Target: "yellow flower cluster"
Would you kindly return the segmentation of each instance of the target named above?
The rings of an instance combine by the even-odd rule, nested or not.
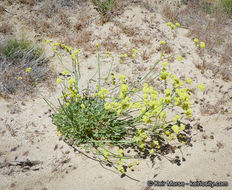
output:
[[[68,80],[69,85],[72,85],[76,83],[76,80],[72,77],[71,76]]]
[[[163,39],[160,43],[161,45],[165,45],[166,43],[165,39],[164,41]]]
[[[145,142],[148,137],[146,132],[140,128],[137,128],[137,132],[136,137],[135,135],[133,139],[137,145],[139,145],[140,148],[144,149],[145,145]]]
[[[107,51],[106,53],[106,57],[109,58],[110,56],[110,52]]]
[[[31,71],[32,68],[30,67],[28,68],[27,68],[25,72],[27,73]]]
[[[174,74],[172,74],[171,77],[173,79],[172,83],[174,87],[175,88],[179,88],[177,87],[183,86],[183,82],[181,82],[179,78]]]
[[[199,47],[201,48],[205,48],[205,42],[202,42],[201,40],[200,44],[198,44],[199,40],[200,39],[194,38],[194,41],[197,47],[201,46]]]
[[[123,84],[127,83],[126,82],[125,79],[127,78],[125,76],[120,74],[118,77]]]
[[[62,83],[64,81],[62,79],[58,78],[57,81],[57,83]]]
[[[170,73],[164,68],[163,67],[160,73],[160,79],[162,80],[166,80],[169,75],[170,77]]]
[[[192,116],[192,110],[190,108],[191,104],[190,102],[190,98],[189,89],[185,88],[185,89],[180,88],[182,89],[177,89],[175,90],[176,94],[177,95],[173,98],[175,101],[175,105],[178,106],[182,107],[182,108],[185,112],[185,114],[191,118]]]
[[[178,56],[177,60],[178,58],[178,61],[180,61],[184,58],[182,56]]]
[[[192,82],[191,78],[187,78],[186,81],[188,84],[191,84]]]
[[[72,54],[70,50],[69,53],[70,51],[70,56],[72,60],[76,62],[76,64],[79,64],[78,57],[78,55],[80,51],[80,49],[75,49]]]
[[[177,126],[176,124],[171,127],[171,128],[174,132],[174,133],[178,134],[182,129],[182,131],[186,129],[185,128],[184,124],[181,123],[179,128],[178,124]]]
[[[175,29],[175,25],[171,22],[169,22],[168,21],[167,26],[169,26],[173,29]]]
[[[175,29],[175,26],[180,27],[181,26],[180,23],[176,22],[175,25],[171,22],[169,22],[168,21],[167,26],[169,26],[173,29]]]
[[[133,54],[132,53],[132,58],[136,58],[137,51],[134,47],[132,50]]]
[[[200,90],[204,91],[205,89],[204,83],[203,85],[202,83],[197,86]]]
[[[105,99],[107,96],[109,92],[108,89],[104,88],[101,88],[101,89],[97,94],[101,99]]]

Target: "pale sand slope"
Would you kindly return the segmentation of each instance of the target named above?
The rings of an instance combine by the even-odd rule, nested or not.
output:
[[[161,161],[156,160],[156,165],[152,168],[151,163],[147,160],[141,161],[141,165],[133,173],[129,172],[128,175],[141,181],[137,182],[126,177],[121,178],[118,172],[106,170],[97,162],[91,160],[76,152],[57,137],[56,127],[52,125],[48,106],[40,96],[32,99],[28,98],[22,101],[19,97],[12,100],[0,100],[0,162],[6,161],[37,160],[42,161],[42,164],[33,167],[28,170],[18,167],[5,167],[0,169],[0,189],[16,189],[20,190],[25,189],[72,190],[107,189],[124,190],[136,189],[141,190],[145,189],[147,180],[152,180],[155,175],[155,180],[169,180],[189,182],[197,180],[228,181],[230,186],[222,189],[231,189],[232,182],[231,178],[232,172],[232,137],[232,122],[231,105],[232,89],[231,83],[227,83],[219,79],[214,79],[211,73],[207,72],[203,75],[195,68],[194,63],[201,63],[202,61],[197,53],[192,53],[184,58],[181,62],[175,61],[169,64],[169,69],[174,72],[179,76],[186,77],[192,77],[195,84],[202,82],[207,86],[205,93],[196,90],[193,101],[202,102],[202,105],[194,104],[193,109],[194,120],[192,123],[194,127],[193,147],[184,148],[183,153],[186,160],[181,166],[174,165],[164,159]],[[128,26],[141,28],[138,34],[152,43],[146,44],[140,44],[138,49],[140,53],[145,49],[151,53],[148,61],[144,61],[138,56],[137,61],[119,65],[117,72],[126,73],[132,80],[145,71],[140,69],[150,67],[159,55],[156,50],[159,45],[161,39],[167,39],[167,42],[172,43],[174,52],[179,52],[188,50],[194,47],[192,40],[186,37],[187,30],[181,28],[176,31],[177,37],[173,37],[173,32],[167,26],[161,15],[155,13],[151,13],[139,7],[134,6],[129,8],[125,13],[115,19]],[[116,35],[121,31],[112,23],[108,23],[103,26],[93,24],[88,28],[93,31],[96,36],[96,42],[99,37],[104,40],[108,36]],[[95,56],[90,54],[89,58],[82,57],[82,70],[84,74],[82,80],[85,82],[89,75],[95,71],[86,69],[89,66],[96,68]],[[130,46],[129,42],[131,38],[120,32],[120,38],[114,38],[123,53]],[[44,95],[51,101],[56,102],[56,98],[59,97],[58,87],[56,92],[49,92],[44,88],[40,88]],[[196,129],[199,122],[203,127],[205,132],[201,133]],[[159,189],[194,189],[190,187],[180,188],[171,188],[165,187]],[[53,62],[58,71],[61,71],[61,67],[57,65],[57,61],[53,60]],[[104,63],[105,59],[102,64],[104,72],[109,65]],[[144,23],[144,19],[151,20]],[[227,109],[227,112],[223,112],[223,109]],[[198,188],[200,189],[211,189],[209,188]],[[215,109],[216,102],[218,104]]]

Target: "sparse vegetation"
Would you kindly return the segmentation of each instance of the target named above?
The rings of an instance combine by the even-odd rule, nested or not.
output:
[[[232,0],[221,0],[221,3],[223,8],[225,12],[231,16],[232,16]]]
[[[201,65],[201,71],[209,69],[216,75],[220,77],[225,80],[232,80],[229,76],[232,71],[231,70],[230,64],[227,60],[226,62],[221,61],[222,59],[220,55],[223,51],[227,58],[232,59],[232,52],[229,52],[227,47],[232,43],[230,35],[232,35],[231,30],[229,30],[229,25],[231,25],[232,20],[228,16],[228,15],[224,10],[222,1],[212,1],[203,0],[199,1],[188,2],[188,4],[183,7],[173,6],[172,7],[166,4],[162,11],[163,15],[174,22],[180,22],[182,26],[183,26],[189,29],[189,33],[188,36],[194,38],[197,36],[203,41],[207,44],[206,49],[209,54],[214,55],[215,60],[215,55],[219,56],[217,58],[220,65],[212,64],[212,60],[208,58],[204,57],[204,55],[199,52],[201,57],[204,58],[204,69]],[[228,8],[230,7],[230,0],[226,3]],[[206,16],[210,13],[210,17]],[[199,64],[197,67],[199,68]]]
[[[108,12],[112,10],[114,5],[115,5],[115,0],[92,0],[93,3],[95,3],[93,4],[97,6],[97,9],[100,14],[102,14],[102,16],[105,16]]]
[[[35,44],[29,41],[24,38],[18,39],[11,39],[1,42],[0,49],[0,92],[3,96],[7,96],[19,92],[23,94],[29,94],[29,92],[33,92],[33,90],[36,84],[49,78],[51,73],[52,73],[48,64],[48,60],[44,57],[42,49],[38,44]]]

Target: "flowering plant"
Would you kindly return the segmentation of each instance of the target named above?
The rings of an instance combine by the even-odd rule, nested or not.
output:
[[[64,51],[69,54],[71,60],[74,72],[66,70],[62,72],[62,76],[56,80],[62,87],[62,95],[59,100],[60,104],[59,108],[52,107],[54,111],[52,122],[58,127],[59,135],[63,136],[66,142],[73,146],[81,147],[89,150],[95,154],[101,162],[116,168],[123,174],[129,169],[134,171],[135,166],[139,164],[139,157],[149,157],[153,159],[158,155],[165,155],[171,149],[180,145],[190,145],[190,132],[191,126],[184,122],[186,117],[192,118],[192,112],[190,100],[191,96],[191,91],[187,86],[192,83],[191,77],[182,82],[178,76],[169,72],[167,68],[168,64],[168,59],[162,51],[160,57],[154,64],[150,70],[138,81],[129,81],[125,75],[113,73],[113,66],[114,58],[109,51],[104,56],[113,58],[111,64],[108,74],[102,78],[100,65],[101,55],[98,51],[97,56],[98,67],[96,73],[91,77],[87,83],[86,88],[80,89],[79,81],[81,77],[79,55],[80,50],[71,47],[64,44],[54,43],[52,46],[53,50],[60,59],[62,64],[62,57],[59,51]],[[162,62],[159,73],[154,76],[154,69]],[[133,49],[131,59],[135,59],[138,53],[137,49]],[[119,59],[130,59],[126,54],[122,54]],[[166,42],[163,39],[160,43],[161,47],[165,46]],[[174,24],[168,23],[172,29],[176,29]],[[201,84],[197,86],[204,91],[204,85]],[[200,42],[200,47],[205,48],[204,42]],[[199,40],[194,39],[197,49]],[[182,60],[181,55],[176,58]],[[99,44],[96,44],[96,48],[99,49]],[[175,26],[179,27],[179,23]]]

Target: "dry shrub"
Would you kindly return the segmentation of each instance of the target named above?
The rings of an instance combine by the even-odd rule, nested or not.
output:
[[[137,36],[135,37],[131,39],[130,38],[131,43],[135,46],[142,45],[144,46],[151,45],[152,41],[150,38],[143,36]]]
[[[101,44],[101,46],[103,46],[106,51],[113,51],[118,50],[118,44],[111,39],[107,38],[106,39],[105,38]]]
[[[81,46],[84,44],[89,43],[91,40],[92,33],[90,31],[86,30],[82,30],[81,32],[77,33],[77,35],[74,41],[75,44],[80,47]]]
[[[5,96],[6,97],[12,94],[16,94],[20,93],[22,95],[28,95],[34,92],[35,86],[39,83],[46,81],[46,86],[51,86],[51,80],[48,80],[55,76],[50,67],[48,63],[48,59],[45,58],[43,51],[38,45],[26,40],[23,38],[19,40],[15,39],[11,39],[1,42],[0,49],[0,92],[1,96]],[[31,71],[27,72],[25,71],[31,67]]]
[[[124,32],[124,34],[129,37],[133,37],[139,33],[140,31],[139,27],[131,27],[124,25],[123,24],[119,22],[115,22],[115,26],[119,27],[119,28],[123,34]]]
[[[176,22],[178,19],[178,11],[176,11],[176,9],[168,4],[164,4],[164,6],[162,8],[162,15],[163,15],[167,18],[172,22]]]

